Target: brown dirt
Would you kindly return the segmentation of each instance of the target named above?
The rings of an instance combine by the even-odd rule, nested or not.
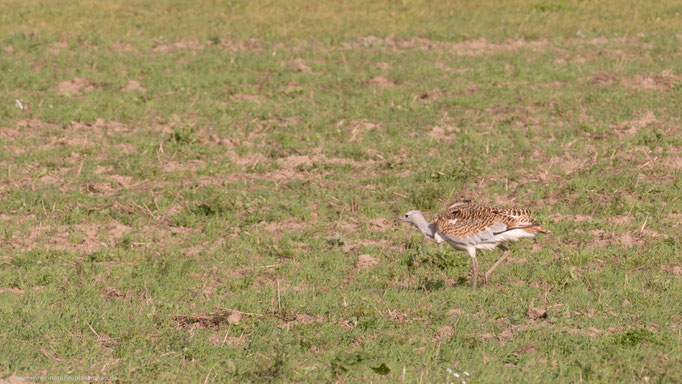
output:
[[[375,64],[377,68],[381,69],[382,70],[389,70],[393,67],[392,66],[390,63],[384,62],[379,62]]]
[[[673,154],[662,162],[663,167],[670,170],[678,170],[682,169],[682,153],[676,153],[678,154]]]
[[[303,179],[310,180],[312,175],[301,172],[297,172],[291,169],[281,169],[273,172],[261,173],[248,173],[240,172],[218,177],[200,177],[197,183],[200,185],[225,185],[225,183],[235,182],[243,180],[270,180],[276,183],[287,182],[294,180],[299,180]]]
[[[131,54],[140,53],[130,44],[122,41],[118,41],[112,45],[112,49],[118,53]]]
[[[625,78],[621,80],[621,84],[626,87],[636,90],[645,90],[650,91],[654,90],[663,91],[667,91],[672,89],[678,85],[682,79],[682,75],[673,74],[669,69],[658,74],[639,74],[631,78]]]
[[[382,76],[376,76],[370,80],[369,83],[371,86],[382,89],[391,88],[397,85],[396,84],[393,80],[390,80]]]
[[[193,39],[191,40],[183,40],[171,43],[166,43],[158,45],[151,50],[154,52],[168,54],[180,50],[189,50],[195,52],[203,50],[207,44],[202,42],[197,39]]]
[[[352,121],[347,124],[347,129],[350,130],[350,136],[349,141],[361,141],[364,133],[372,130],[381,129],[381,125],[364,120],[355,120],[357,121]],[[337,126],[343,125],[343,121],[337,124]]]
[[[437,337],[439,340],[444,339],[448,340],[447,339],[451,338],[454,333],[454,328],[449,325],[445,325],[438,329],[438,337]]]
[[[586,329],[577,328],[563,327],[562,331],[572,335],[582,335],[587,336],[591,338],[595,338],[603,333],[605,334],[612,333],[613,329],[610,328],[605,331],[594,327],[589,327],[586,331]]]
[[[682,276],[682,264],[676,263],[669,263],[671,264],[666,264],[661,266],[661,270],[671,273],[676,277],[678,277]]]
[[[302,314],[298,313],[300,314],[296,314],[296,322],[300,324],[309,324],[315,322],[320,323],[324,322],[324,317],[321,315],[312,316],[307,314]]]
[[[22,289],[14,287],[0,287],[0,293],[8,293],[23,294],[24,292]]]
[[[576,215],[564,215],[560,213],[554,213],[549,216],[549,218],[555,222],[559,222],[567,220],[573,221],[579,223],[581,223],[596,220],[591,216],[578,214]]]
[[[69,134],[80,134],[85,133],[90,134],[94,134],[99,137],[104,136],[108,133],[129,133],[134,131],[133,127],[114,121],[109,121],[99,118],[92,122],[84,122],[72,121],[69,128]]]
[[[632,218],[629,216],[614,216],[606,219],[607,222],[614,225],[622,225],[626,226],[632,223]]]
[[[296,58],[288,63],[284,62],[281,63],[282,66],[291,68],[294,72],[314,74],[321,74],[321,72],[314,72],[307,64],[305,60],[301,58]]]
[[[129,80],[127,84],[124,89],[127,91],[137,92],[143,94],[147,92],[146,88],[142,87],[140,83],[138,81],[134,80]]]
[[[309,167],[313,165],[313,161],[309,156],[305,155],[293,155],[278,159],[278,163],[279,163],[281,167],[288,169],[292,169],[296,168],[300,166],[305,166]],[[325,158],[322,156],[318,156],[313,159],[318,160]]]
[[[63,42],[59,41],[61,42],[54,42],[48,45],[46,49],[46,53],[50,55],[56,55],[60,54],[62,50],[64,50],[68,48],[68,44],[67,42]]]
[[[255,314],[251,314],[229,309],[223,309],[212,313],[196,313],[185,315],[178,315],[174,317],[178,325],[182,328],[193,330],[198,327],[217,328],[226,323],[227,325],[239,323],[244,316],[255,316],[259,317],[262,315]]]
[[[619,76],[608,72],[597,72],[586,80],[590,85],[601,85],[610,86],[618,84],[624,87],[639,91],[667,91],[672,89],[678,85],[682,80],[682,75],[674,74],[669,69],[658,74],[640,74],[630,77]]]
[[[356,268],[359,269],[363,269],[372,267],[378,264],[378,260],[368,254],[362,254],[358,256],[358,260],[356,264]]]
[[[137,153],[137,151],[136,147],[130,144],[126,143],[120,143],[112,147],[118,152],[128,155],[135,153]]]
[[[392,229],[393,225],[392,221],[381,218],[374,218],[369,221],[370,225],[371,225],[372,229],[377,230],[382,232],[387,230]]]
[[[100,248],[117,246],[119,241],[127,233],[134,235],[134,240],[140,240],[144,242],[132,242],[134,247],[156,247],[160,244],[164,246],[171,246],[184,243],[198,234],[202,230],[180,227],[167,227],[161,224],[154,226],[147,226],[131,228],[116,222],[111,222],[106,224],[92,223],[79,224],[68,226],[45,226],[35,225],[29,229],[27,234],[20,239],[15,238],[11,239],[10,244],[14,249],[27,250],[42,248],[83,252],[90,252]],[[216,249],[224,244],[222,239],[217,242],[202,244],[196,253],[203,251],[209,252]],[[118,208],[134,212],[145,211],[143,207],[133,207],[120,203]],[[186,252],[192,252],[189,247]]]
[[[61,81],[63,82],[58,83],[57,88],[58,92],[63,95],[77,95],[83,92],[89,92],[95,89],[95,84],[82,77],[78,77],[72,79]]]
[[[656,117],[652,111],[646,111],[642,113],[635,119],[627,121],[620,123],[615,131],[617,135],[619,134],[625,136],[632,136],[636,135],[639,130],[655,124],[659,123],[659,121]]]
[[[189,172],[196,172],[200,168],[206,165],[206,161],[195,159],[185,161],[168,161],[163,163],[161,167],[161,171],[168,172],[182,171]]]
[[[71,226],[59,226],[55,227],[45,226],[34,226],[30,228],[28,234],[21,239],[14,239],[10,242],[12,247],[21,250],[28,250],[40,248],[45,248],[61,250],[74,250],[82,252],[90,252],[103,247],[115,246],[117,241],[129,230],[129,228],[115,221],[104,225],[96,223],[79,224]],[[78,238],[77,242],[73,241]]]
[[[458,308],[456,308],[448,310],[447,315],[448,317],[453,316],[459,316],[463,314],[464,314],[464,312],[463,310]]]
[[[526,314],[529,318],[534,320],[547,318],[547,313],[546,309],[542,308],[537,308],[535,307],[531,304],[526,312]]]
[[[402,49],[409,49],[432,50],[436,49],[450,52],[456,55],[465,56],[472,56],[491,55],[499,53],[515,51],[522,49],[530,49],[534,51],[540,51],[544,50],[549,46],[549,42],[545,40],[526,41],[525,39],[515,40],[509,39],[501,43],[493,43],[483,38],[454,43],[450,42],[434,41],[423,38],[416,38],[394,39],[389,37],[384,40],[384,43],[395,51]],[[354,48],[359,48],[362,46],[357,44]]]
[[[392,309],[387,309],[384,313],[384,314],[397,324],[405,324],[411,321],[411,318],[409,314],[401,311],[397,309],[391,310]]]
[[[263,221],[259,223],[259,227],[264,229],[274,234],[280,234],[285,232],[300,231],[307,229],[311,227],[310,223],[304,222],[297,218],[290,218],[282,221],[276,222],[267,222]]]
[[[454,130],[455,132],[457,127],[446,125],[442,127],[440,126],[433,126],[428,133],[428,136],[434,139],[439,141],[441,140],[454,139],[455,136],[451,134]]]
[[[436,101],[444,97],[445,96],[443,92],[439,89],[433,89],[435,90],[430,90],[422,93],[418,95],[417,99],[420,101],[425,103],[430,102]]]
[[[590,77],[588,83],[594,85],[612,85],[616,83],[616,78],[613,74],[606,72],[598,72]]]
[[[129,187],[132,183],[133,178],[131,176],[115,175],[117,174],[113,175],[110,175],[108,178],[114,182],[124,187]]]
[[[104,289],[102,293],[102,295],[108,298],[122,298],[126,297],[126,293],[116,288],[112,287],[107,287],[109,288]]]

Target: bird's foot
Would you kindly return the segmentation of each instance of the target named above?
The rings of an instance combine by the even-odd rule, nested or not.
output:
[[[492,274],[486,273],[484,276],[483,281],[485,285],[486,283],[486,285],[490,283],[491,275]]]

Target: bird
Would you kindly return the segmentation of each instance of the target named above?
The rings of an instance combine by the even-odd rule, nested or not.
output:
[[[476,290],[479,268],[475,252],[479,249],[492,250],[499,247],[504,253],[485,274],[484,282],[489,283],[492,272],[507,258],[508,250],[502,243],[513,242],[526,237],[533,237],[539,233],[549,233],[547,229],[541,226],[532,216],[531,209],[503,208],[481,205],[466,199],[460,199],[451,203],[443,213],[439,214],[433,223],[429,223],[420,210],[411,210],[398,217],[397,221],[408,223],[416,227],[427,238],[434,239],[438,244],[445,242],[455,249],[467,252],[472,261],[472,286]]]

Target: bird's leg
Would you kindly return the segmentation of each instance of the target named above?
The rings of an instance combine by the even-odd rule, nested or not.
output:
[[[492,273],[501,263],[507,259],[509,251],[509,249],[501,245],[497,246],[503,250],[503,254],[490,269],[486,272],[484,276],[484,280],[486,284],[490,282],[490,277]]]
[[[476,257],[476,249],[472,247],[468,248],[467,247],[467,252],[471,258],[472,260],[472,274],[473,286],[473,290],[475,290],[477,286],[477,279],[479,271],[478,263]]]

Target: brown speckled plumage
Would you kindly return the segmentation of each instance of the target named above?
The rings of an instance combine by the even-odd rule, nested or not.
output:
[[[501,225],[499,233],[516,229],[523,229],[529,232],[537,231],[546,234],[547,230],[540,226],[536,220],[531,217],[532,212],[528,209],[504,208],[482,206],[467,200],[458,200],[449,205],[448,209],[443,213],[439,215],[435,222],[438,230],[441,234],[448,235],[458,238],[464,238],[468,236],[473,235],[492,227],[497,223],[505,224],[503,230]]]
[[[532,216],[532,212],[528,209],[510,208],[501,208],[489,206],[482,206],[468,200],[457,200],[449,205],[445,212],[439,215],[434,223],[428,223],[419,210],[409,211],[402,216],[398,217],[399,221],[410,223],[416,227],[428,238],[435,239],[438,243],[445,242],[454,248],[468,253],[472,260],[473,274],[473,289],[477,286],[478,264],[475,252],[479,249],[491,250],[499,247],[504,251],[503,255],[490,269],[485,275],[485,282],[489,281],[491,273],[507,257],[507,250],[502,244],[506,242],[513,242],[526,237],[533,237],[538,233],[548,233],[549,231],[541,226]]]

